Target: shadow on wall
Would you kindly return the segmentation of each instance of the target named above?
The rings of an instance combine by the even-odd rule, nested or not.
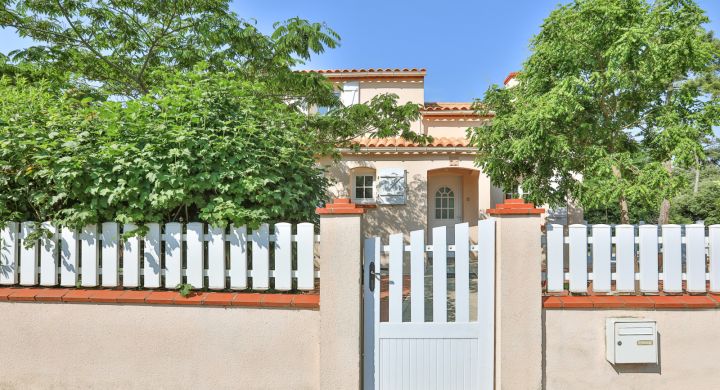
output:
[[[325,167],[328,176],[331,180],[331,185],[327,191],[326,196],[331,199],[336,198],[351,197],[350,190],[350,183],[353,169],[363,168],[376,169],[375,165],[370,162],[365,163],[351,169],[345,161],[338,161],[326,166]]]
[[[326,196],[331,199],[342,197],[350,197],[349,189],[347,188],[350,182],[352,169],[348,167],[345,162],[341,161],[342,162],[336,162],[326,167],[327,175],[332,181],[331,186],[328,190]],[[375,169],[375,165],[370,163],[362,167]]]
[[[416,174],[411,177],[408,177],[406,199],[406,203],[402,205],[378,205],[377,208],[370,209],[366,216],[366,224],[364,228],[365,235],[374,236],[386,237],[390,234],[403,233],[408,237],[410,232],[414,230],[421,230],[426,228],[427,214],[427,202],[426,198],[427,188],[427,179],[420,174]]]
[[[389,234],[402,233],[409,237],[409,231],[425,229],[427,217],[426,213],[427,207],[426,195],[427,191],[427,178],[420,174],[407,177],[406,198],[405,204],[399,205],[383,205],[379,204],[374,208],[369,208],[366,214],[363,229],[364,236],[379,236],[386,240]],[[351,168],[346,162],[342,161],[327,167],[328,176],[335,180],[328,192],[329,198],[342,197],[351,197],[351,190],[350,185],[353,170],[363,168],[378,169],[373,162],[365,162]]]

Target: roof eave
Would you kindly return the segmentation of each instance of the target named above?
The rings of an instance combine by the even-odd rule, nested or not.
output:
[[[392,73],[372,73],[367,72],[363,73],[322,73],[322,75],[331,80],[344,80],[367,79],[424,79],[426,73],[422,72],[414,72]]]
[[[419,78],[417,77],[424,78],[426,74],[426,69],[422,68],[410,68],[398,69],[357,69],[303,70],[299,72],[314,73],[321,74],[332,79],[345,79],[368,78]]]
[[[477,152],[477,148],[467,147],[435,147],[431,146],[421,147],[407,147],[399,146],[397,147],[359,147],[358,149],[352,148],[342,148],[338,150],[342,154],[473,154]]]
[[[422,115],[470,115],[481,116],[477,114],[476,113],[476,112],[472,110],[421,110]]]

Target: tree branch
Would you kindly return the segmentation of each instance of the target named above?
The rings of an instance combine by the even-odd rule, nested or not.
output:
[[[126,71],[110,61],[92,46],[83,36],[79,31],[68,15],[67,10],[63,6],[60,0],[57,0],[56,2],[64,18],[75,34],[84,47],[89,50],[100,60],[109,66],[122,74]]]
[[[147,88],[143,79],[146,70],[155,49],[160,41],[171,33],[169,33],[169,29],[172,23],[172,21],[177,15],[177,1],[172,2],[174,5],[173,12],[168,19],[164,22],[160,33],[151,43],[148,50],[145,55],[145,58],[141,67],[137,75],[136,81],[142,88],[143,92],[147,93]]]

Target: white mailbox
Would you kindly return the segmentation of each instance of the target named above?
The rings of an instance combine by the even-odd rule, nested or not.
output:
[[[607,360],[613,364],[638,363],[645,363],[656,364],[658,360],[657,332],[656,321],[637,318],[606,318],[606,350]]]

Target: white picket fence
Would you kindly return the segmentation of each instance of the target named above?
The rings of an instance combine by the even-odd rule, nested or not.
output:
[[[38,240],[29,248],[25,246],[25,239],[38,227],[35,222],[9,222],[0,232],[0,285],[47,286],[75,286],[79,283],[83,287],[116,287],[173,288],[182,283],[191,284],[194,288],[267,290],[271,288],[270,279],[274,280],[272,288],[283,291],[292,290],[294,281],[298,290],[313,290],[320,271],[314,270],[314,245],[320,238],[314,234],[314,225],[310,223],[297,223],[296,234],[292,234],[293,225],[286,223],[274,224],[274,234],[270,234],[269,225],[264,224],[250,233],[246,227],[216,228],[202,223],[167,223],[161,233],[161,225],[156,223],[147,224],[147,234],[142,237],[134,236],[123,240],[124,233],[136,230],[136,225],[110,222],[87,226],[81,231],[59,228],[48,222],[40,224],[51,233],[51,237]]]
[[[547,260],[546,275],[548,292],[563,292],[567,281],[569,292],[586,293],[591,280],[593,292],[606,293],[613,291],[621,293],[657,293],[661,290],[670,293],[690,292],[695,293],[706,292],[708,280],[710,292],[720,292],[720,225],[713,225],[707,228],[702,225],[641,225],[637,226],[631,225],[570,225],[566,236],[562,225],[547,225],[546,248]]]

